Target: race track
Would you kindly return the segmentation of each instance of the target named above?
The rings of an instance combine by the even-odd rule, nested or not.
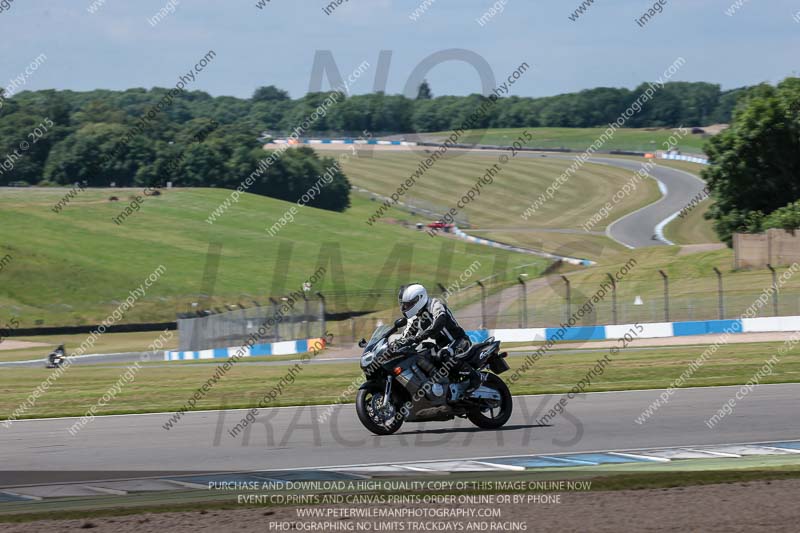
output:
[[[673,244],[663,237],[663,227],[698,195],[706,185],[700,178],[681,170],[656,164],[648,173],[658,181],[662,196],[658,200],[613,222],[606,230],[606,235],[625,246],[632,248]],[[633,173],[644,167],[645,159],[630,159],[599,156],[595,155],[589,158],[586,162],[617,167]],[[524,151],[518,153],[516,157],[560,159],[573,162],[580,155],[576,153],[565,154],[561,153]],[[450,150],[479,155],[506,152],[492,147],[476,147]],[[419,147],[407,147],[386,146],[372,148],[389,151],[418,152],[424,159],[426,152],[419,151]],[[316,144],[314,150],[341,150],[341,145]],[[532,190],[528,196],[531,202],[544,191]],[[513,226],[502,231],[510,231],[527,230],[525,227]],[[481,236],[491,239],[491,233],[481,232]],[[558,177],[554,175],[553,180]]]
[[[78,478],[92,470],[92,477],[102,477],[104,471],[238,471],[319,467],[441,459],[481,458],[533,454],[740,443],[800,438],[800,412],[797,408],[800,383],[757,386],[745,399],[739,401],[733,414],[724,418],[714,429],[708,429],[703,422],[735,394],[739,387],[681,389],[642,426],[634,421],[661,392],[657,390],[585,394],[567,405],[568,417],[560,416],[541,426],[537,421],[560,396],[515,396],[515,412],[506,427],[498,431],[478,431],[466,421],[406,424],[397,435],[383,437],[372,436],[360,424],[351,405],[336,406],[325,423],[317,420],[328,408],[324,406],[291,407],[262,410],[250,431],[231,438],[227,433],[246,413],[245,409],[189,413],[169,431],[162,427],[170,416],[166,414],[128,415],[99,417],[72,437],[67,430],[77,419],[18,420],[9,428],[0,427],[0,464],[3,470],[48,472],[62,480],[72,470]]]
[[[663,238],[662,230],[668,220],[688,205],[695,196],[703,190],[705,183],[695,176],[680,170],[658,165],[649,171],[650,175],[660,182],[663,195],[659,200],[627,215],[617,220],[607,227],[606,235],[629,248],[637,248],[658,245],[673,244]],[[635,172],[642,168],[644,163],[639,161],[617,158],[591,157],[587,162],[612,166]],[[548,158],[574,160],[575,156],[548,154]],[[519,154],[529,157],[541,157],[541,155],[526,152]]]

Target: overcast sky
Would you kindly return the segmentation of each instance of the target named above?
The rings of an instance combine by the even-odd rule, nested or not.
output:
[[[431,5],[414,22],[409,15],[425,1],[348,0],[328,15],[322,10],[331,0],[270,0],[262,10],[256,7],[257,0],[0,0],[0,86],[5,86],[42,52],[48,59],[26,80],[25,89],[123,89],[134,87],[170,86],[211,48],[218,55],[190,87],[218,95],[249,97],[257,86],[275,84],[297,97],[308,91],[316,52],[329,49],[344,77],[366,60],[371,66],[351,88],[353,93],[372,92],[380,50],[392,50],[386,91],[400,94],[414,68],[433,53],[452,48],[469,49],[485,60],[499,81],[523,61],[533,66],[512,89],[512,95],[543,96],[600,86],[633,87],[644,80],[655,80],[679,56],[687,61],[672,80],[715,82],[727,89],[763,81],[774,82],[799,71],[800,43],[799,0],[746,0],[732,17],[725,13],[736,0],[667,0],[663,11],[641,28],[635,21],[654,3],[649,0],[598,0],[574,22],[567,17],[581,4],[578,0],[427,0]],[[453,60],[435,67],[426,76],[435,95],[480,92],[480,80],[473,66]],[[177,4],[173,12],[152,26],[149,20],[170,3]],[[476,19],[504,1],[505,7],[481,26]],[[93,1],[99,6],[94,14],[87,12]]]

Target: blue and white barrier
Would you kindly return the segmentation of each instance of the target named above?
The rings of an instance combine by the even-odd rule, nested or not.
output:
[[[291,355],[309,352],[314,346],[319,347],[325,345],[325,339],[315,338],[253,345],[252,347],[240,346],[225,348],[219,348],[195,351],[164,351],[164,361],[227,359],[233,357],[238,353],[244,352],[240,357],[252,357],[278,355]]]
[[[596,262],[586,259],[555,255],[547,252],[518,247],[482,238],[467,234],[456,226],[453,229],[453,234],[464,240],[478,244],[502,249],[515,252],[531,254],[557,260],[561,260],[570,264],[582,266],[591,266]]]
[[[782,317],[772,317],[678,322],[640,323],[642,330],[636,337],[640,338],[661,338],[700,335],[729,333],[778,332],[789,332],[800,331],[800,316],[786,316]],[[506,329],[472,330],[467,333],[474,342],[480,342],[491,336],[502,342],[546,342],[550,340],[559,341],[615,340],[622,337],[633,328],[634,324],[617,325],[575,326],[566,328],[565,332],[560,335],[561,327]]]
[[[737,319],[677,322],[644,323],[638,324],[642,329],[636,338],[661,338],[725,333],[784,332],[800,331],[800,316],[784,316]],[[535,342],[560,341],[617,340],[633,329],[634,324],[617,325],[573,326],[560,333],[562,327],[516,328],[471,330],[467,332],[472,342],[480,342],[492,337],[502,342]],[[317,338],[254,345],[253,347],[241,346],[193,351],[164,351],[164,361],[227,359],[235,356],[240,350],[244,350],[242,357],[249,357],[287,355],[306,353],[314,346],[325,346],[325,340]]]
[[[417,142],[405,141],[366,139],[351,139],[301,139],[297,141],[297,144],[310,144],[308,145],[318,144],[367,145],[380,145],[403,146],[417,146]],[[276,144],[286,144],[291,142],[287,139],[274,139],[272,142]]]
[[[660,159],[686,161],[700,164],[704,165],[708,165],[708,159],[703,157],[687,155],[679,154],[667,154],[661,153],[656,156]]]

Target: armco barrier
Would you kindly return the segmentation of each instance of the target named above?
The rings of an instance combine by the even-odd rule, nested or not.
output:
[[[681,322],[642,323],[637,338],[659,338],[709,334],[763,332],[781,332],[800,331],[800,316],[785,316],[783,317],[771,317]],[[491,337],[502,342],[546,342],[550,340],[575,341],[600,340],[616,340],[630,331],[634,324],[616,325],[575,326],[566,328],[565,332],[559,334],[561,327],[537,328],[472,330],[467,332],[472,342],[481,342]],[[324,339],[308,339],[256,345],[246,351],[244,357],[256,356],[285,355],[304,353],[316,342],[324,342]],[[234,347],[194,351],[166,351],[164,361],[215,359],[226,359],[235,355],[241,347]]]

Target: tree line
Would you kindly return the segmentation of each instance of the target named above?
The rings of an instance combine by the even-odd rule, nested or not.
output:
[[[0,161],[16,150],[27,135],[46,119],[54,125],[19,157],[0,169],[0,185],[18,182],[65,185],[79,182],[91,186],[162,186],[170,181],[176,186],[235,188],[266,157],[258,138],[264,131],[283,136],[312,115],[317,116],[304,135],[347,135],[428,132],[449,130],[460,126],[486,98],[477,94],[465,96],[435,96],[427,83],[423,83],[416,98],[378,93],[340,97],[325,113],[314,113],[331,93],[310,93],[292,100],[286,91],[273,86],[260,87],[248,99],[225,96],[214,97],[202,91],[185,92],[156,109],[169,90],[135,88],[122,91],[98,90],[83,92],[47,90],[22,92],[7,100],[0,110]],[[475,128],[603,126],[613,121],[648,87],[645,83],[636,88],[598,88],[543,98],[513,97],[501,98],[474,124]],[[749,87],[724,91],[716,84],[676,82],[665,84],[643,110],[628,121],[628,127],[675,127],[729,122],[738,103],[759,87]],[[333,162],[309,150],[292,150],[283,156],[263,174],[251,192],[296,201]],[[349,205],[349,182],[340,170],[313,205],[341,211]]]
[[[269,156],[258,139],[266,124],[251,115],[252,101],[228,97],[213,97],[200,91],[183,94],[157,112],[152,111],[168,90],[157,88],[120,91],[99,90],[84,92],[46,90],[20,93],[7,100],[0,111],[0,162],[8,162],[0,168],[0,186],[22,182],[33,185],[71,185],[75,183],[91,187],[163,187],[169,182],[178,187],[215,187],[235,189]],[[308,147],[286,151],[261,172],[249,192],[296,202],[326,172],[329,178],[324,189],[307,205],[343,212],[350,204],[350,183],[333,158],[320,156]],[[46,135],[30,134],[42,131],[42,123],[47,125]]]
[[[769,228],[800,229],[800,78],[787,78],[776,86],[763,84],[750,91],[748,96],[734,111],[730,128],[711,138],[705,147],[711,165],[702,173],[712,193],[713,203],[705,216],[714,221],[714,228],[723,240],[730,243],[733,232],[759,232]]]

